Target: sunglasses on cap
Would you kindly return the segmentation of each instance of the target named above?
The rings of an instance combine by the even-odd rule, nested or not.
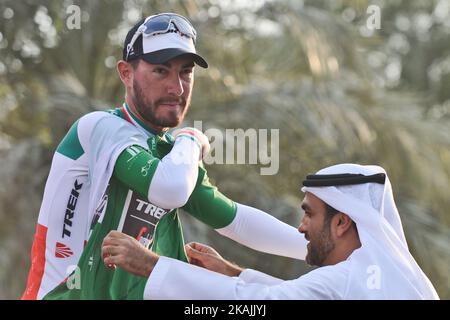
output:
[[[129,55],[138,37],[142,35],[146,37],[173,32],[177,32],[181,35],[192,39],[195,45],[196,39],[196,32],[194,28],[190,22],[184,17],[180,15],[172,13],[163,13],[154,15],[147,18],[141,26],[137,29],[127,47],[126,61],[128,59]]]

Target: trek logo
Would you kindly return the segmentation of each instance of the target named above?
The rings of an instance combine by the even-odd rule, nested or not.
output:
[[[78,184],[78,180],[75,180],[74,185],[71,191],[67,205],[65,215],[63,228],[62,239],[66,236],[70,237],[71,235],[70,227],[72,227],[72,221],[77,203],[78,199],[80,193],[79,192],[81,189],[83,184]]]
[[[55,251],[55,257],[58,258],[66,258],[72,256],[73,254],[72,250],[67,246],[66,245],[59,242],[56,242]]]
[[[140,199],[135,199],[138,204],[137,203],[136,210],[141,212],[145,214],[149,214],[157,219],[159,219],[169,211],[156,206],[148,202],[144,201]]]
[[[133,237],[143,244],[144,246],[148,248],[159,220],[170,211],[158,207],[144,200],[147,200],[135,192],[129,189],[117,230]]]

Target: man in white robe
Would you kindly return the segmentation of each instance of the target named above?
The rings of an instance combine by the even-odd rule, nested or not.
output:
[[[309,175],[303,183],[305,195],[302,205],[305,214],[298,229],[309,242],[306,262],[320,267],[294,280],[284,281],[251,269],[243,269],[226,261],[211,248],[198,244],[193,244],[186,250],[192,264],[157,255],[145,249],[132,238],[114,231],[105,238],[102,252],[105,264],[114,264],[134,274],[148,277],[144,298],[149,299],[439,299],[433,286],[409,252],[399,215],[393,198],[392,187],[384,169],[378,166],[364,166],[353,164],[340,164],[320,170],[314,175]]]

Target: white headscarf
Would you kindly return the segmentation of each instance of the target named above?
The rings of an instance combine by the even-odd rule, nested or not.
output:
[[[434,287],[413,258],[408,249],[400,217],[394,201],[391,184],[384,169],[378,166],[369,165],[365,166],[354,164],[339,164],[319,170],[316,174],[343,174],[347,173],[369,175],[380,173],[386,174],[385,184],[373,183],[367,183],[354,185],[321,187],[303,187],[302,192],[310,192],[335,209],[348,215],[356,224],[362,247],[354,251],[350,257],[352,262],[351,266],[349,286],[347,292],[354,299],[439,299]]]

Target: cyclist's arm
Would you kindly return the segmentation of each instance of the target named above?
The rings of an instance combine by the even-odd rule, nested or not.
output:
[[[167,209],[177,208],[183,206],[186,202],[194,189],[198,173],[198,163],[200,148],[196,142],[187,138],[178,138],[175,143],[170,153],[160,160],[152,155],[149,151],[139,146],[134,145],[127,148],[121,153],[115,165],[114,172],[114,176],[132,189],[146,196],[150,202],[160,207]]]
[[[126,122],[116,116],[110,115],[103,112],[94,112],[80,121],[81,129],[80,141],[84,149],[89,150],[89,168],[92,177],[100,178],[103,170],[107,167],[112,168],[112,174],[131,189],[147,197],[149,201],[155,205],[165,209],[171,209],[183,206],[187,201],[195,186],[197,180],[199,159],[201,144],[195,137],[188,137],[181,135],[177,138],[170,153],[160,160],[148,151],[147,138],[138,132]]]

